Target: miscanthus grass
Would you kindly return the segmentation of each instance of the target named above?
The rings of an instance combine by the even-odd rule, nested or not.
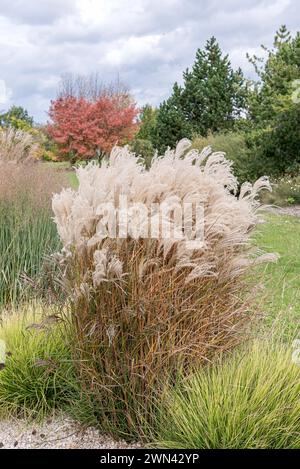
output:
[[[14,129],[12,126],[7,128],[0,128],[0,161],[5,162],[13,161],[19,163],[30,160],[36,158],[36,156],[40,147],[39,137],[30,132],[25,131],[18,129]]]
[[[175,150],[169,150],[162,156],[154,157],[149,169],[145,169],[127,147],[113,149],[109,159],[100,166],[92,163],[76,170],[79,184],[78,191],[68,189],[54,196],[52,205],[59,234],[64,247],[59,257],[64,274],[63,280],[68,291],[71,305],[71,320],[74,333],[74,354],[79,378],[100,425],[105,432],[130,439],[143,435],[151,424],[153,401],[163,391],[164,383],[172,381],[180,368],[185,375],[197,363],[207,363],[238,344],[245,336],[245,327],[251,319],[250,289],[246,275],[252,265],[276,258],[252,251],[248,242],[251,232],[259,221],[257,196],[260,190],[269,186],[267,178],[262,178],[253,185],[247,183],[242,185],[237,197],[238,183],[223,153],[212,153],[210,147],[201,152],[190,150],[190,141],[182,140]],[[198,238],[197,228],[189,234],[178,225],[173,212],[184,203],[201,204],[203,208],[201,223],[204,229],[204,244],[191,248],[188,241]],[[120,208],[118,204],[119,196],[126,196],[129,207],[141,202],[146,209],[141,216],[131,209],[128,224],[128,237],[110,237],[108,228],[111,218]],[[159,213],[153,209],[153,204],[164,205],[168,209],[164,219],[174,231],[181,230],[181,239],[160,234],[157,238],[141,236],[138,229],[149,221],[156,224]],[[192,214],[189,222],[195,221]]]

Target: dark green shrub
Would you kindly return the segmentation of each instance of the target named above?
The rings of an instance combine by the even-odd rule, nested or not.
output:
[[[249,171],[250,179],[254,179],[262,175],[278,177],[286,173],[297,173],[300,165],[300,105],[292,105],[289,109],[279,113],[271,124],[264,128],[254,128],[250,131],[245,133],[245,140],[247,147],[247,152],[250,156],[249,161]]]
[[[140,139],[135,138],[131,143],[130,146],[131,151],[136,154],[136,156],[140,157],[146,168],[150,167],[152,158],[155,152],[155,151],[152,144],[150,140]]]
[[[271,204],[281,206],[285,206],[295,204],[300,204],[300,176],[295,177],[287,175],[278,179],[273,182],[273,188],[272,192],[262,192],[262,202],[266,204]]]

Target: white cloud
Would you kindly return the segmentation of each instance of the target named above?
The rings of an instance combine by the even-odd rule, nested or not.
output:
[[[160,35],[148,35],[143,37],[129,37],[128,39],[118,40],[115,45],[107,51],[103,58],[102,63],[113,66],[125,66],[137,63],[138,62],[146,57],[148,58],[158,57],[162,54],[159,48],[159,44],[161,37]]]
[[[7,87],[5,81],[2,79],[0,79],[0,106],[6,108],[7,108],[10,103],[10,99],[12,94],[11,90],[8,88]]]

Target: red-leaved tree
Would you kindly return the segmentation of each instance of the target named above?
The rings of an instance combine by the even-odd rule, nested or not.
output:
[[[50,137],[57,143],[61,159],[69,159],[73,162],[83,159],[89,159],[97,157],[109,152],[115,144],[121,145],[131,140],[138,129],[135,119],[139,110],[126,94],[122,95],[119,94],[114,96],[101,96],[96,100],[92,102],[85,99],[72,96],[61,97],[51,102],[49,113],[50,121],[47,126],[47,131]]]

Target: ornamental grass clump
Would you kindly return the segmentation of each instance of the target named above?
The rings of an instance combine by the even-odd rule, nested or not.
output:
[[[0,161],[4,162],[13,161],[19,163],[26,161],[34,160],[39,153],[40,144],[39,140],[37,136],[29,132],[10,127],[2,130],[0,127]]]
[[[57,227],[64,247],[60,257],[71,299],[72,323],[75,333],[75,356],[81,381],[100,424],[106,432],[133,438],[145,431],[153,414],[153,401],[163,390],[164,383],[172,381],[178,370],[188,371],[196,364],[209,362],[217,355],[230,349],[242,339],[245,325],[251,317],[245,275],[250,265],[266,260],[266,256],[253,256],[248,245],[249,236],[258,221],[256,196],[261,188],[269,187],[268,179],[262,178],[253,185],[243,184],[237,198],[237,182],[223,153],[212,153],[209,147],[201,152],[189,150],[190,142],[182,139],[175,150],[167,150],[164,156],[154,156],[149,170],[145,169],[127,148],[114,148],[108,161],[104,161],[100,167],[92,163],[76,170],[79,183],[78,191],[67,189],[53,197],[53,207]],[[182,225],[182,217],[177,215],[179,207],[193,207],[184,217],[188,221]],[[126,198],[126,211],[119,200]]]
[[[50,307],[41,302],[25,303],[19,308],[1,311],[0,332],[1,367],[0,372],[0,418],[21,417],[41,419],[57,410],[66,410],[72,400],[78,399],[79,393],[69,347],[61,323],[58,319],[57,312],[58,308],[54,306]]]

